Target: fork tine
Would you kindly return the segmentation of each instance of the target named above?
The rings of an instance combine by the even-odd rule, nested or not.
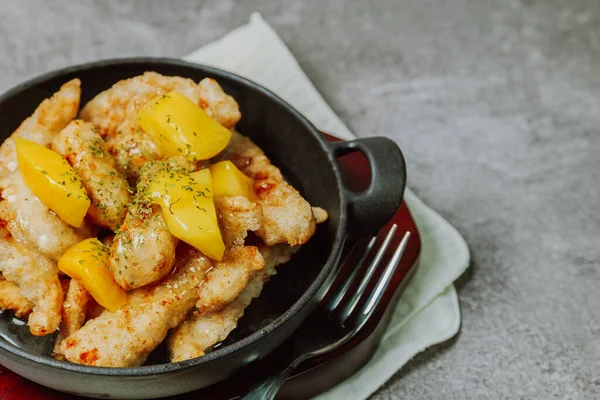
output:
[[[397,229],[397,225],[393,224],[385,238],[375,257],[369,266],[354,295],[350,300],[350,303],[345,308],[340,316],[340,321],[345,321],[352,313],[359,301],[368,284],[382,259]]]
[[[327,309],[327,305],[330,301],[328,299],[326,303],[323,299],[326,298],[341,272],[344,270],[344,266],[348,263],[348,261],[355,252],[359,245],[357,241],[352,246],[347,253],[342,259],[339,263],[336,271],[332,275],[332,276],[328,278],[328,282],[324,286],[322,290],[323,295],[322,299],[322,305]]]
[[[378,281],[375,290],[371,292],[366,302],[366,306],[363,308],[361,317],[367,320],[372,314],[388,286],[394,273],[398,266],[401,258],[407,246],[411,233],[407,230],[402,240]]]
[[[359,260],[357,264],[354,268],[351,273],[346,279],[342,287],[338,290],[336,292],[330,302],[329,302],[325,308],[331,312],[337,308],[347,292],[359,271],[362,267],[376,240],[376,237],[373,237],[368,243]]]

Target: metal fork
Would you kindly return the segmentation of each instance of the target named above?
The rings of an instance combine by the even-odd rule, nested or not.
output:
[[[341,284],[337,284],[338,279],[345,268],[341,268],[326,290],[325,301],[312,313],[291,339],[291,351],[286,354],[281,365],[288,365],[275,374],[270,376],[252,388],[242,399],[251,400],[266,400],[273,399],[295,368],[308,359],[320,356],[338,348],[354,338],[369,320],[383,296],[404,252],[410,237],[410,231],[405,233],[400,244],[381,274],[373,291],[369,293],[364,293],[366,288],[372,280],[397,230],[398,225],[394,224],[387,233],[372,261],[367,268],[356,290],[349,294],[349,289],[356,283],[358,274],[377,241],[378,236],[371,238],[360,258],[358,264]],[[367,299],[357,308],[364,294],[368,294]]]

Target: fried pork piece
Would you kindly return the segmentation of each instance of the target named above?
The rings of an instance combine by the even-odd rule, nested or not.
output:
[[[0,277],[0,310],[4,311],[9,310],[13,311],[14,315],[18,318],[24,319],[30,314],[33,308],[33,304],[24,297],[19,286],[12,282],[6,280],[2,277]]]
[[[42,336],[55,332],[61,320],[61,311],[63,299],[63,292],[58,276],[58,269],[54,261],[32,248],[26,248],[15,240],[3,222],[0,226],[0,267],[0,271],[7,280],[18,285],[23,296],[35,305],[29,317],[28,322],[31,333],[37,336]]]
[[[190,253],[178,258],[179,262],[175,272],[156,285],[145,286],[130,293],[128,303],[115,312],[104,311],[100,316],[87,322],[84,326],[62,342],[61,351],[67,360],[75,363],[108,367],[131,367],[143,364],[150,352],[156,348],[164,339],[169,331],[180,323],[194,306],[197,298],[197,291],[204,278],[205,271],[212,267],[212,262],[198,252],[186,249]]]
[[[127,290],[135,289],[160,280],[170,272],[175,262],[175,251],[179,240],[171,234],[164,220],[161,209],[158,205],[132,204],[121,228],[117,233],[111,247],[109,265],[115,280],[120,286]]]
[[[15,145],[14,141],[17,137],[21,137],[44,146],[49,146],[55,135],[66,126],[69,122],[75,118],[79,107],[81,91],[79,79],[73,79],[62,86],[58,92],[48,99],[44,100],[30,117],[23,121],[19,127],[12,133],[10,137],[3,142],[0,148],[0,161],[6,168],[6,173],[16,171],[18,168]],[[5,177],[5,175],[0,175],[0,177]]]
[[[231,141],[225,150],[216,157],[216,161],[230,160],[245,174],[255,180],[254,189],[263,211],[263,217],[261,227],[255,233],[268,245],[274,245],[280,243],[287,243],[293,246],[306,243],[315,232],[315,220],[309,203],[302,197],[298,191],[285,181],[279,169],[271,163],[259,147],[249,139],[234,131]]]
[[[211,79],[205,79],[198,84],[188,78],[164,76],[154,72],[147,72],[142,75],[118,82],[109,89],[99,94],[86,105],[81,112],[81,118],[94,124],[99,129],[99,133],[107,140],[107,146],[110,152],[116,158],[118,164],[125,172],[130,182],[135,182],[139,175],[141,167],[147,162],[162,159],[163,155],[147,134],[139,128],[136,116],[140,109],[149,101],[159,95],[174,91],[184,95],[204,109],[209,115],[228,128],[233,127],[241,117],[238,104],[232,97],[225,94],[217,82]]]
[[[151,179],[162,169],[178,171],[184,171],[188,167],[180,157],[166,162],[154,162],[145,166],[137,186],[137,192],[125,218],[124,223],[116,234],[111,247],[109,262],[109,268],[113,274],[115,281],[126,290],[135,289],[162,279],[170,272],[175,262],[176,248],[179,240],[170,233],[162,214],[160,206],[146,202],[146,189]]]
[[[216,344],[224,340],[237,325],[238,320],[243,316],[245,308],[250,304],[252,300],[260,295],[264,284],[270,277],[276,273],[276,267],[289,261],[295,249],[287,245],[278,245],[273,247],[264,246],[259,249],[265,259],[265,266],[247,285],[237,298],[219,310],[202,315],[196,313],[190,316],[173,330],[167,338],[167,344],[171,361],[176,362],[201,356]]]
[[[64,339],[82,327],[86,318],[87,306],[91,297],[85,288],[75,280],[70,279],[68,289],[62,309],[62,320],[60,326],[60,331],[56,341],[54,352],[55,358],[63,358],[60,349],[60,345]]]
[[[206,112],[212,118],[225,127],[229,129],[234,128],[241,118],[241,114],[239,109],[239,105],[233,97],[226,94],[216,80],[210,78],[206,78],[198,83],[200,90],[200,99],[199,104]]]
[[[316,224],[320,224],[324,222],[328,219],[328,215],[327,211],[320,207],[312,207],[312,211],[315,218]]]
[[[199,297],[196,305],[199,314],[203,314],[221,308],[236,298],[249,282],[264,266],[264,260],[257,247],[251,246],[236,246],[227,251],[222,261],[215,264],[214,268],[209,271],[206,275],[204,284],[200,288],[198,293]]]
[[[121,126],[117,135],[107,138],[106,143],[108,149],[115,159],[119,167],[125,174],[130,184],[135,185],[141,174],[143,167],[147,164],[152,162],[164,160],[165,157],[149,135],[146,134],[136,123],[132,125],[129,121],[125,121]],[[209,166],[209,161],[198,161],[195,163],[187,162],[189,170],[198,170]],[[183,157],[174,157],[179,158],[183,159]]]
[[[56,136],[53,142],[53,149],[67,159],[74,169],[80,176],[91,200],[91,204],[88,213],[94,222],[101,226],[108,228],[114,231],[121,225],[127,212],[127,207],[131,200],[131,190],[126,180],[117,169],[115,159],[107,152],[106,145],[100,135],[96,133],[92,124],[78,120],[74,120]]]
[[[75,228],[66,223],[37,198],[24,182],[19,171],[15,171],[0,182],[0,186],[4,188],[0,205],[0,217],[4,220],[9,231],[18,241],[36,247],[44,254],[57,261],[68,248],[85,239],[94,236],[98,230],[88,220],[84,220],[81,228]]]
[[[142,167],[149,162],[161,160],[164,156],[158,147],[149,135],[144,132],[138,125],[127,120],[123,122],[119,129],[118,134],[110,136],[105,141],[110,153],[115,159],[119,168],[123,171],[133,186],[141,174]]]
[[[77,78],[68,82],[56,93],[50,98],[43,101],[32,115],[21,124],[17,130],[0,146],[0,162],[3,166],[0,170],[0,187],[2,191],[2,196],[5,200],[2,209],[3,219],[8,222],[8,228],[12,234],[18,240],[36,247],[43,253],[57,260],[67,248],[83,239],[91,236],[95,233],[93,227],[84,221],[84,225],[79,229],[74,229],[46,207],[31,191],[23,181],[18,166],[14,139],[21,137],[49,147],[55,137],[76,115],[81,95],[80,82]]]
[[[246,198],[242,196],[219,196],[214,199],[218,218],[224,242],[227,248],[234,246],[242,246],[249,230],[254,232],[260,228],[262,219],[262,209],[260,205],[250,201]]]
[[[99,132],[104,138],[116,135],[121,124],[125,121],[134,121],[139,110],[149,101],[159,95],[174,91],[186,96],[196,104],[200,103],[200,88],[193,80],[180,77],[164,76],[155,72],[147,72],[142,75],[119,81],[110,88],[100,93],[85,105],[79,115],[82,119],[91,123],[98,128]]]
[[[138,111],[149,101],[159,95],[174,91],[184,95],[202,108],[213,118],[228,128],[234,127],[241,117],[238,104],[232,97],[225,94],[220,86],[215,80],[207,78],[197,84],[193,80],[175,76],[164,76],[155,72],[147,72],[142,75],[120,81],[107,90],[99,94],[84,106],[80,114],[81,118],[95,125],[103,137],[116,135],[121,124],[127,120],[134,121]]]

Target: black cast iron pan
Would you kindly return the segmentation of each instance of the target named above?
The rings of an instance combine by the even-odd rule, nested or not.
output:
[[[165,75],[178,75],[198,81],[206,77],[215,78],[240,104],[243,117],[237,128],[257,143],[310,203],[325,208],[330,216],[328,222],[319,227],[316,234],[266,286],[261,297],[252,303],[238,327],[223,344],[203,357],[177,363],[169,363],[161,349],[155,351],[147,365],[135,368],[103,368],[78,365],[56,360],[50,356],[54,337],[34,338],[28,334],[27,327],[14,321],[7,312],[0,316],[0,363],[28,379],[64,392],[100,398],[155,398],[187,392],[216,383],[232,375],[236,370],[267,355],[293,333],[318,303],[322,295],[321,290],[336,267],[345,239],[349,236],[359,236],[374,233],[393,216],[401,202],[405,185],[405,166],[401,152],[393,141],[379,137],[343,142],[327,143],[312,124],[283,100],[259,85],[233,74],[218,69],[171,59],[155,58],[133,58],[89,63],[49,73],[18,86],[0,97],[0,136],[4,141],[42,100],[52,94],[65,82],[74,78],[81,78],[83,93],[82,104],[120,80],[141,74],[146,71],[155,71]],[[345,188],[335,156],[361,151],[368,159],[371,170],[371,184],[365,192],[355,193]]]

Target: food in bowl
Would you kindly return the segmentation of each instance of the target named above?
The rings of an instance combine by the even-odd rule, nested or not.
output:
[[[142,365],[150,353],[165,339],[172,362],[202,356],[229,335],[253,298],[259,296],[265,281],[303,244],[313,236],[316,224],[327,220],[327,211],[310,205],[252,141],[234,130],[241,116],[237,102],[212,78],[200,81],[150,72],[118,82],[91,100],[79,111],[81,84],[77,78],[64,84],[58,92],[41,104],[0,147],[0,248],[5,256],[0,261],[0,307],[27,321],[32,335],[43,336],[58,332],[54,356],[74,363],[108,367],[129,367]]]

